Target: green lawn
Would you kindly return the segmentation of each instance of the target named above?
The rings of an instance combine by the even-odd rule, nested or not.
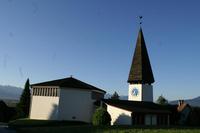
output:
[[[200,128],[184,127],[145,127],[125,126],[93,126],[82,122],[68,121],[53,121],[39,120],[35,120],[23,119],[21,120],[17,120],[9,123],[9,125],[11,128],[15,128],[17,131],[17,133],[200,133]]]
[[[172,129],[174,128],[168,129],[145,129],[129,127],[102,127],[84,126],[68,126],[66,127],[47,127],[29,128],[25,128],[18,130],[18,133],[200,133],[200,129]]]
[[[8,123],[9,127],[12,128],[20,128],[35,127],[44,127],[49,126],[47,127],[51,126],[52,127],[64,126],[68,125],[66,126],[82,125],[88,125],[87,123],[76,121],[64,121],[48,120],[38,120],[22,119],[17,119],[19,120],[15,120]]]

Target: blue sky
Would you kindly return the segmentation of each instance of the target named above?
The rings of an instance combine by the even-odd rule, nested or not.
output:
[[[115,91],[122,95],[127,95],[128,91],[127,79],[135,46],[139,25],[137,16],[143,15],[143,31],[150,58],[155,80],[154,87],[154,100],[162,93],[168,100],[197,97],[200,93],[199,77],[200,59],[199,61],[200,53],[200,18],[199,14],[200,10],[200,1],[196,0],[190,1],[185,0],[167,1],[154,0],[150,1],[142,0],[48,0],[2,0],[0,3],[0,77],[0,84],[23,87],[26,80],[29,76],[31,83],[34,83],[67,77],[71,75],[81,80],[89,83],[106,90],[109,94]]]

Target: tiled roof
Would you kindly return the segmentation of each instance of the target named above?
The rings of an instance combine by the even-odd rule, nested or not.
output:
[[[132,62],[129,74],[128,81],[130,83],[146,83],[150,84],[154,82],[153,72],[152,71],[150,62],[147,50],[145,43],[144,37],[143,34],[141,27],[138,34],[138,36],[136,46]]]
[[[184,102],[185,103],[183,103],[177,107],[177,111],[179,112],[183,111],[186,107],[189,107],[190,108],[189,104],[188,104]]]
[[[120,108],[128,111],[140,113],[171,113],[171,111],[173,107],[169,105],[162,105],[156,104],[152,102],[137,101],[121,100],[104,99],[103,98],[103,102],[104,102],[109,105],[114,106],[118,108]]]
[[[55,80],[45,82],[33,84],[30,86],[57,86],[61,87],[74,88],[86,89],[86,90],[90,89],[88,90],[96,90],[100,91],[104,93],[106,93],[105,91],[96,87],[91,85],[79,80],[72,77],[67,77],[69,78],[66,78]]]

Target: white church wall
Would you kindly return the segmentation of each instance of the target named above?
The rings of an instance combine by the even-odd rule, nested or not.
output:
[[[129,93],[128,100],[137,101],[148,101],[153,102],[153,87],[152,85],[144,84],[130,84],[129,87]],[[134,95],[133,93],[133,89],[137,89],[138,91],[137,95]]]
[[[87,90],[71,88],[61,88],[60,93],[59,110],[59,120],[74,120],[87,122],[91,122],[91,119],[94,111],[94,107],[93,104],[94,100],[92,100],[91,91]]]
[[[142,97],[143,101],[148,101],[153,102],[153,86],[151,85],[146,84],[142,85],[142,92],[143,90]]]
[[[126,110],[115,107],[107,104],[107,110],[108,112],[111,116],[111,125],[132,125],[132,121],[131,112]]]
[[[35,119],[52,120],[56,120],[57,118],[58,109],[59,97],[43,96],[32,96],[32,99],[30,115],[30,119]]]
[[[142,84],[129,84],[128,100],[137,101],[142,101],[142,92],[143,94],[142,89]],[[137,89],[138,90],[138,94],[137,95],[133,95],[133,89]]]

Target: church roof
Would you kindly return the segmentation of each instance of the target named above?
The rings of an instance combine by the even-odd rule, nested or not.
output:
[[[104,93],[106,93],[105,91],[96,87],[91,85],[79,80],[72,77],[67,77],[69,78],[66,78],[55,80],[44,82],[30,85],[32,86],[30,87],[35,86],[57,86],[61,87],[74,88],[86,89],[86,90],[90,89],[88,90],[96,90],[100,91]]]
[[[167,105],[162,105],[156,104],[152,102],[138,101],[121,100],[104,99],[103,98],[103,102],[104,102],[109,105],[119,108],[129,111],[139,113],[171,113],[172,108],[174,108],[173,106]]]
[[[138,36],[137,40],[134,54],[130,70],[128,80],[129,83],[146,83],[150,84],[154,82],[153,72],[152,71],[150,62],[147,50],[145,43],[144,37],[143,34],[141,27],[138,34]]]

